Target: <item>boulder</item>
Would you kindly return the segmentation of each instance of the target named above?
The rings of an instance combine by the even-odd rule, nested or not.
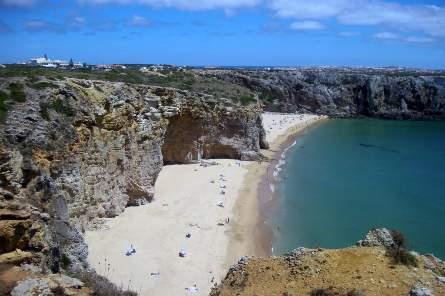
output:
[[[15,251],[3,254],[0,255],[0,264],[12,264],[17,265],[22,263],[23,262],[31,260],[33,258],[33,254],[30,252],[22,251],[19,249],[15,250]]]
[[[411,289],[409,296],[433,296],[433,295],[432,291],[428,288],[423,287],[419,285],[417,285]]]
[[[357,246],[366,247],[382,246],[386,248],[394,248],[396,244],[391,233],[388,229],[384,228],[380,228],[382,229],[374,229],[368,232],[365,238],[366,239],[361,240],[356,243]]]

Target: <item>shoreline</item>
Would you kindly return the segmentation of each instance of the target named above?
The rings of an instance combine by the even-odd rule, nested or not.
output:
[[[242,186],[239,192],[239,197],[236,204],[235,216],[241,221],[238,223],[245,227],[236,226],[231,225],[231,231],[236,233],[229,238],[230,242],[227,251],[226,265],[228,268],[236,262],[241,256],[270,256],[272,253],[271,246],[272,248],[273,231],[266,223],[271,206],[277,202],[277,191],[271,192],[271,181],[275,185],[278,181],[274,173],[279,162],[284,160],[284,155],[296,140],[298,135],[328,119],[328,116],[321,116],[315,115],[309,120],[286,128],[284,132],[277,135],[269,142],[269,149],[265,149],[260,152],[269,159],[261,162],[253,162],[249,165],[247,173]],[[300,116],[293,114],[281,114],[287,116]],[[244,241],[239,239],[240,235],[244,237]],[[274,115],[280,115],[280,113],[268,113]]]
[[[267,224],[272,208],[278,206],[281,197],[280,192],[277,186],[280,182],[281,167],[285,164],[285,160],[289,149],[291,149],[296,143],[298,137],[309,129],[314,128],[330,118],[327,116],[320,116],[311,121],[288,129],[274,144],[274,148],[269,150],[271,154],[271,161],[266,171],[259,182],[257,192],[258,198],[261,202],[258,209],[261,219],[258,224],[262,226],[264,235],[262,236],[263,244],[267,244],[268,248],[267,256],[273,255],[273,230],[270,225]],[[272,192],[271,185],[274,188]]]
[[[208,295],[212,286],[221,281],[229,268],[243,256],[269,256],[272,233],[264,223],[265,196],[261,193],[261,187],[272,168],[272,172],[287,142],[295,138],[298,133],[325,117],[310,115],[264,113],[263,123],[268,132],[269,149],[261,152],[271,160],[259,162],[251,162],[223,159],[205,160],[200,164],[172,165],[164,166],[156,182],[154,201],[148,205],[128,208],[118,217],[105,219],[104,229],[87,232],[85,236],[89,249],[88,259],[92,267],[118,285],[129,286],[142,295],[190,295],[186,288],[196,285],[199,290],[195,295]],[[131,243],[137,250],[134,256],[125,256],[125,251]],[[178,252],[183,249],[188,253],[184,258],[178,257]],[[187,233],[191,233],[191,238],[186,238]]]

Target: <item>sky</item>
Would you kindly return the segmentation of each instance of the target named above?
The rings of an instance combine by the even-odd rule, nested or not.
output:
[[[70,1],[52,0],[0,0],[0,63],[12,63],[46,55],[54,59],[70,59],[90,63],[113,63],[166,64],[204,66],[394,66],[445,69],[445,0],[225,0],[74,0]]]

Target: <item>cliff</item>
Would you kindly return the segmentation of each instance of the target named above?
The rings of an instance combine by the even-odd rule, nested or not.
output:
[[[399,71],[395,72],[387,71],[340,69],[300,69],[302,70],[251,71],[245,70],[241,71],[204,71],[201,75],[212,76],[218,79],[244,86],[256,93],[267,111],[293,112],[298,111],[310,112],[338,117],[344,117],[367,116],[392,119],[445,119],[445,76],[444,72],[430,73],[416,73],[405,71]]]
[[[276,257],[260,258],[241,258],[237,265],[231,267],[227,275],[220,285],[212,290],[210,296],[249,295],[266,296],[270,295],[347,296],[380,296],[384,295],[393,296],[418,296],[445,295],[445,263],[432,255],[419,255],[415,253],[403,253],[404,258],[413,258],[411,262],[397,262],[394,253],[399,247],[395,238],[391,236],[391,232],[385,229],[378,229],[370,232],[365,239],[357,243],[357,247],[331,250],[327,249],[313,249],[299,248],[288,254]]]
[[[260,110],[256,106],[241,107],[224,100],[215,100],[210,96],[167,88],[75,79],[37,81],[23,78],[0,79],[0,90],[3,116],[0,128],[0,253],[9,256],[9,263],[31,262],[40,267],[42,271],[58,272],[62,270],[80,271],[88,268],[86,261],[88,250],[83,238],[83,231],[89,227],[94,227],[98,218],[116,216],[127,207],[147,203],[153,198],[153,186],[164,163],[186,163],[196,161],[202,158],[227,157],[242,159],[258,159],[260,147],[265,146]],[[16,249],[22,250],[26,256],[17,257]]]

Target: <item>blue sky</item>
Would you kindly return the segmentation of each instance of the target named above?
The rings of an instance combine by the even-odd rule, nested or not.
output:
[[[445,69],[445,0],[429,0],[264,0],[77,0],[69,1],[47,0],[0,0],[0,63],[10,63],[48,54],[49,58],[72,59],[92,63],[165,63],[181,65],[253,65],[312,66],[322,65],[341,66],[401,66]]]

